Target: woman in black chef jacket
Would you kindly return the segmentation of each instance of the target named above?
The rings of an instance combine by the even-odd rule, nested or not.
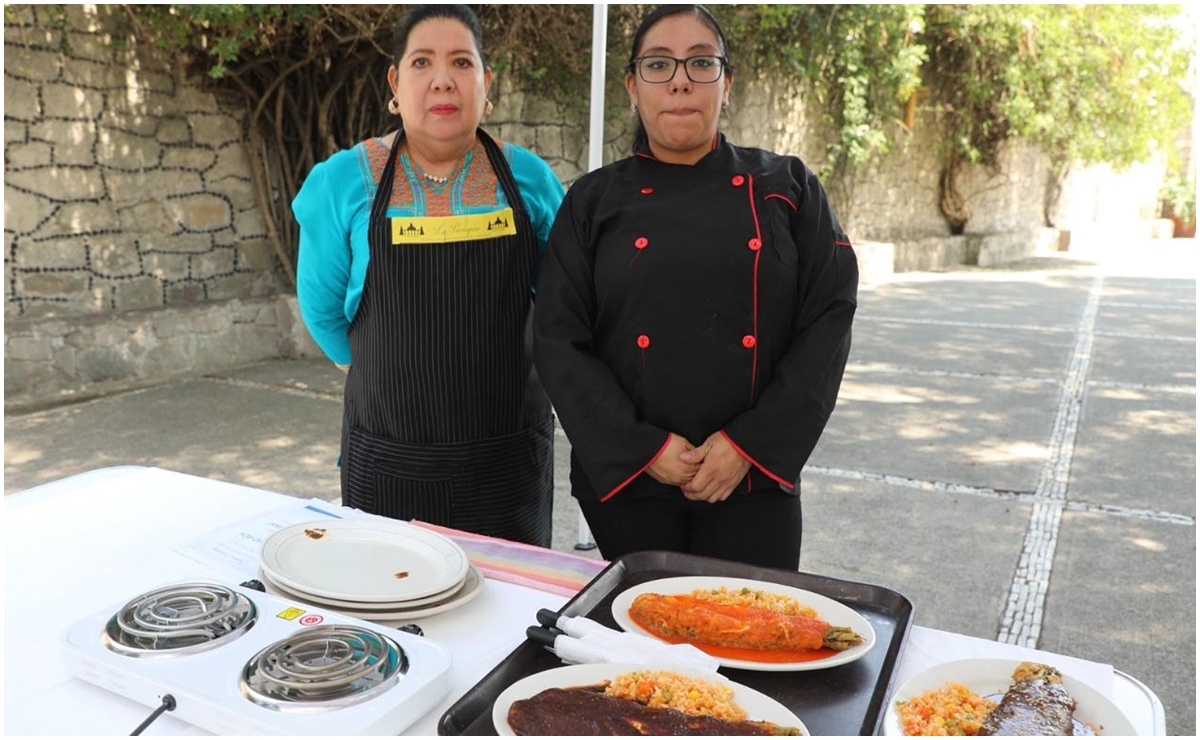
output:
[[[604,557],[660,548],[796,570],[801,542],[800,473],[834,407],[850,346],[858,276],[856,257],[817,179],[798,158],[730,145],[717,125],[733,83],[723,32],[703,6],[663,6],[647,15],[635,35],[625,86],[640,122],[632,156],[586,175],[569,190],[554,224],[540,275],[534,323],[536,367],[572,446],[571,487]]]

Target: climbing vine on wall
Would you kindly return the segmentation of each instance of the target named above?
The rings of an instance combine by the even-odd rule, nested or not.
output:
[[[1189,117],[1194,40],[1181,6],[1150,5],[715,5],[710,8],[725,28],[739,75],[764,75],[819,111],[828,132],[825,174],[852,181],[855,169],[893,147],[918,120],[937,122],[943,135],[942,208],[951,232],[962,232],[971,216],[957,182],[966,164],[997,166],[1004,143],[1019,136],[1045,148],[1061,177],[1073,162],[1127,164],[1166,150]],[[298,233],[289,203],[313,164],[387,126],[385,69],[393,31],[404,5],[271,5],[123,5],[129,30],[116,43],[148,43],[176,54],[214,85],[242,95],[248,112],[245,140],[260,208],[280,262],[293,282]],[[580,109],[587,105],[591,36],[591,5],[477,5],[491,62],[498,71],[535,84],[539,94]],[[609,74],[619,78],[634,28],[651,5],[613,5],[609,7]]]
[[[1193,98],[1194,28],[1179,6],[1149,5],[932,5],[925,8],[925,41],[930,52],[924,78],[936,92],[930,99],[943,125],[942,207],[953,232],[961,231],[971,216],[957,187],[959,174],[968,162],[995,168],[1004,143],[1017,136],[1043,147],[1061,180],[1073,163],[1108,163],[1119,168],[1159,153],[1172,158],[1174,138],[1190,119]]]

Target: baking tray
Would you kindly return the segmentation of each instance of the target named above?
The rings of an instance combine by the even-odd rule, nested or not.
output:
[[[799,572],[793,572],[680,553],[651,551],[628,554],[614,561],[566,604],[560,613],[570,616],[586,616],[611,628],[620,629],[610,615],[614,597],[626,589],[656,579],[679,576],[719,576],[755,579],[804,589],[832,598],[860,612],[876,632],[876,646],[866,655],[852,663],[815,671],[767,672],[722,668],[720,674],[775,698],[797,715],[813,735],[877,735],[883,725],[885,704],[913,618],[913,604],[903,595],[882,587]],[[438,724],[439,735],[496,735],[491,716],[494,700],[506,687],[527,676],[563,665],[555,655],[527,639],[445,712]],[[536,614],[529,614],[529,625],[536,624]]]

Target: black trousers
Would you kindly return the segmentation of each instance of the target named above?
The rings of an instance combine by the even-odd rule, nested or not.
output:
[[[645,550],[662,550],[695,554],[794,571],[798,569],[802,530],[801,506],[799,497],[772,490],[732,496],[719,504],[689,501],[680,494],[678,498],[646,498],[628,501],[620,501],[620,493],[607,502],[579,500],[580,506],[603,557],[611,560],[628,553]]]

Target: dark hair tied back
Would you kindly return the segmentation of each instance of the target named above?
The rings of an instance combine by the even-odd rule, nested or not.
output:
[[[726,39],[719,23],[707,8],[702,5],[663,5],[648,13],[642,20],[633,37],[633,42],[629,59],[631,65],[636,57],[640,55],[645,36],[651,28],[664,18],[684,14],[691,14],[711,29],[717,37],[720,48],[720,54],[728,60],[729,56]],[[731,64],[726,64],[726,70],[730,73],[736,72]]]
[[[650,12],[643,18],[634,35],[627,71],[632,74],[634,62],[641,52],[645,36],[651,28],[664,18],[684,14],[691,14],[711,29],[716,36],[720,47],[720,54],[728,60],[729,56],[726,39],[721,26],[709,10],[702,5],[663,5]],[[645,148],[648,136],[644,126],[639,117],[637,121],[634,137],[634,151]],[[725,66],[725,74],[732,74],[736,71],[732,64],[727,62]]]
[[[425,4],[411,6],[404,14],[395,32],[392,62],[397,63],[406,53],[409,36],[416,25],[430,19],[446,19],[458,21],[471,31],[474,38],[476,49],[484,65],[487,66],[487,59],[483,48],[481,24],[475,12],[468,5],[454,5]]]

